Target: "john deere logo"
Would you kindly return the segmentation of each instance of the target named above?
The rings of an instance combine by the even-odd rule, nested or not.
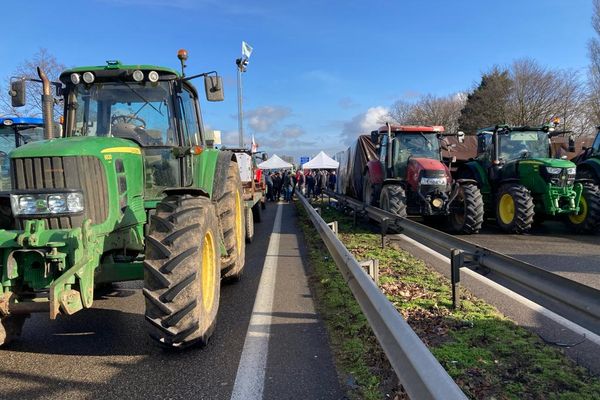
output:
[[[46,207],[46,202],[44,200],[40,199],[38,199],[36,203],[36,207],[39,209],[42,209]]]

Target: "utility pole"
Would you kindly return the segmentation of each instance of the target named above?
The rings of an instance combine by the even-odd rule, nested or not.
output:
[[[244,148],[243,118],[243,105],[242,82],[242,73],[246,72],[247,67],[249,60],[251,54],[253,49],[247,43],[243,41],[242,44],[242,56],[236,60],[237,70],[237,83],[238,105],[238,120],[239,140],[239,144],[240,148]]]

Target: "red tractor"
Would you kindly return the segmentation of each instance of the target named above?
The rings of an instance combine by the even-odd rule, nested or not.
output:
[[[441,149],[445,135],[443,126],[402,126],[386,124],[375,131],[371,132],[371,140],[377,148],[378,159],[373,159],[368,162],[363,175],[363,202],[372,205],[377,205],[381,208],[403,217],[410,215],[421,215],[427,220],[447,218],[453,231],[468,234],[477,233],[481,228],[484,212],[482,196],[475,181],[468,179],[459,179],[453,181],[448,167],[442,162]]]

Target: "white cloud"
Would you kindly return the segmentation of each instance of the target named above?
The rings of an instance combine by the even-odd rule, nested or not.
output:
[[[277,106],[264,106],[245,112],[245,118],[249,127],[256,132],[266,132],[271,130],[277,123],[291,115],[291,109],[287,107]]]
[[[285,138],[297,138],[305,134],[304,130],[301,126],[297,125],[287,125],[282,131],[281,135]]]
[[[370,107],[366,112],[356,115],[349,121],[344,123],[343,126],[341,135],[345,143],[349,144],[361,134],[367,134],[381,126],[386,116],[389,112],[388,108],[382,106]]]

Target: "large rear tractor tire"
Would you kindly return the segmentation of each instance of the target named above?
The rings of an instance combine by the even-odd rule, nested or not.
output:
[[[401,185],[390,184],[384,186],[381,191],[380,200],[379,199],[380,208],[396,215],[404,218],[407,216],[406,203],[406,197],[405,192]]]
[[[149,232],[146,243],[146,255],[144,263],[144,275],[145,317],[150,336],[164,346],[170,348],[183,348],[195,344],[206,345],[214,329],[219,305],[220,287],[219,228],[215,207],[208,198],[188,195],[173,195],[167,197],[158,204],[156,214],[151,217]]]
[[[475,184],[464,184],[459,186],[457,195],[450,208],[449,222],[453,231],[462,234],[475,234],[479,232],[483,223],[484,217],[484,207],[483,198],[479,189]]]
[[[496,202],[496,217],[498,225],[505,231],[511,233],[524,233],[531,229],[534,218],[534,205],[532,197],[529,190],[521,184],[504,184],[499,190]]]
[[[254,235],[254,214],[251,209],[246,209],[245,214],[245,239],[246,243],[252,243]]]
[[[583,185],[583,190],[579,205],[580,210],[578,214],[567,216],[566,221],[567,225],[577,233],[598,233],[600,230],[600,190],[598,186],[590,182],[585,182]]]
[[[221,265],[223,269],[221,273],[224,279],[231,281],[239,280],[243,272],[245,260],[245,225],[244,206],[242,194],[242,189],[238,167],[234,162],[230,162],[224,190],[220,198],[217,199],[217,210],[219,217],[227,254],[222,255]]]
[[[0,319],[0,346],[4,346],[9,344],[21,335],[23,325],[28,315],[10,315]]]

